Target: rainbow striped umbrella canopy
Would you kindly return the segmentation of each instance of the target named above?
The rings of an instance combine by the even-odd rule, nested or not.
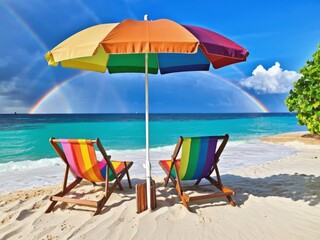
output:
[[[148,53],[148,73],[157,74],[159,70],[161,74],[184,71],[209,70],[210,64],[215,68],[219,68],[225,66],[235,63],[245,61],[248,55],[248,51],[236,43],[221,35],[212,31],[200,27],[185,25],[181,25],[170,20],[164,19],[152,21],[140,21],[127,19],[119,23],[97,25],[83,30],[70,37],[58,45],[45,55],[49,65],[56,66],[60,63],[64,67],[101,72],[105,72],[107,68],[109,73],[138,72],[145,73],[145,53]]]
[[[134,72],[138,72],[145,73],[145,99],[146,107],[145,111],[146,125],[146,164],[148,208],[151,207],[150,187],[151,171],[149,152],[149,117],[148,94],[148,74],[156,74],[160,71],[161,74],[186,71],[204,71],[209,70],[211,64],[213,68],[218,68],[232,64],[245,61],[248,55],[248,51],[236,43],[225,37],[210,30],[199,27],[186,25],[182,25],[167,19],[163,19],[152,21],[148,21],[145,15],[145,20],[141,21],[128,19],[119,23],[103,24],[97,25],[83,30],[73,35],[58,45],[46,54],[45,57],[49,65],[58,66],[60,62],[62,67],[101,72],[117,73]]]

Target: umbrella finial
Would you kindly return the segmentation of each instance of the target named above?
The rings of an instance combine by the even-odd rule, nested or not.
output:
[[[148,15],[146,13],[144,16],[144,20],[148,20]]]

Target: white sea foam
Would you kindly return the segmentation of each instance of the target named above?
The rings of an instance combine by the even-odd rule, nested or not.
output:
[[[58,158],[53,158],[49,159],[43,159],[36,161],[32,161],[12,162],[0,164],[0,192],[6,192],[28,188],[36,187],[61,183],[63,179],[65,164]],[[221,157],[219,164],[219,168],[222,175],[231,170],[242,168],[267,162],[279,159],[287,155],[293,154],[296,151],[289,147],[285,147],[281,145],[270,144],[254,140],[255,141],[241,141],[229,142]],[[134,163],[130,171],[131,178],[143,178],[145,174],[145,149],[138,149],[136,150],[109,150],[108,152],[112,157],[113,160],[124,160],[133,161]],[[175,145],[167,146],[150,149],[150,156],[152,168],[152,174],[155,176],[164,176],[164,173],[158,164],[158,160],[169,159],[173,152]],[[97,152],[98,158],[102,156]]]
[[[45,167],[52,167],[62,165],[63,163],[60,158],[56,157],[58,158],[46,158],[35,161],[27,160],[28,161],[14,162],[12,161],[7,163],[1,164],[0,165],[0,174],[7,172],[16,171],[23,171],[32,169],[36,168]]]

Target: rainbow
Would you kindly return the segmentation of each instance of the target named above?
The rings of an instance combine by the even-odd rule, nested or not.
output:
[[[42,96],[30,109],[28,112],[30,114],[36,113],[40,106],[46,102],[54,93],[58,92],[61,88],[69,83],[74,80],[92,73],[93,72],[88,71],[84,71],[80,73],[66,79],[65,79],[60,83],[56,85]],[[117,103],[122,113],[127,113],[128,110],[121,99],[121,97],[117,92],[112,90],[111,85],[109,87],[110,93]],[[69,113],[73,113],[73,111],[69,103],[63,94],[62,96],[64,99],[64,105],[67,109],[68,114]],[[103,96],[104,93],[100,93],[97,90],[96,97]],[[93,108],[94,110],[94,105]]]
[[[230,86],[236,89],[242,93],[245,96],[259,108],[261,112],[265,112],[266,113],[270,112],[268,108],[267,107],[263,105],[263,103],[259,101],[256,97],[250,94],[234,83],[227,79],[215,74],[211,72],[205,72],[206,74],[211,75],[217,78],[225,83]]]
[[[26,31],[35,41],[45,52],[49,51],[47,47],[41,39],[33,30],[28,23],[21,18],[15,11],[12,7],[2,1],[1,3],[0,1],[0,7],[11,16],[12,16],[21,27],[26,30]]]
[[[28,113],[30,114],[35,113],[35,112],[40,106],[42,104],[53,94],[56,92],[63,86],[74,79],[84,76],[90,73],[91,72],[81,72],[77,74],[64,80],[60,83],[56,85],[42,96],[38,102],[32,106]],[[65,105],[68,106],[68,112],[72,112],[67,100],[65,100]]]
[[[56,85],[41,97],[36,104],[33,105],[29,111],[29,114],[35,113],[39,107],[43,104],[48,100],[50,96],[56,92],[65,85],[73,80],[91,73],[89,72],[82,72],[80,73],[75,75],[64,80],[60,83]],[[234,83],[227,79],[215,74],[211,72],[204,72],[202,73],[207,74],[217,78],[238,91],[253,103],[262,112],[269,112],[268,108],[261,103],[255,96],[251,95],[240,87]],[[72,111],[71,107],[69,105],[67,100],[65,100],[65,106],[67,106],[69,112],[71,113]],[[116,94],[114,94],[114,96],[118,102],[122,102],[121,101],[120,97]],[[126,112],[126,108],[122,106],[123,112]],[[109,91],[112,92],[114,91]]]

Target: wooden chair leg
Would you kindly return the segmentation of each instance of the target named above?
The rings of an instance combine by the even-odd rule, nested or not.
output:
[[[236,204],[232,198],[230,197],[232,196],[226,196],[228,200],[230,205],[234,207],[236,206]]]
[[[169,171],[168,170],[167,172],[165,168],[162,169],[164,169],[167,174],[167,177],[165,179],[164,186],[166,187],[169,181],[170,178],[173,183],[175,182],[175,179],[172,177],[171,172],[173,168],[173,164],[172,164]]]
[[[187,194],[182,191],[181,185],[179,179],[179,177],[176,181],[175,179],[176,182],[175,187],[177,191],[178,195],[179,195],[183,205],[187,208],[188,211],[190,211],[190,210],[189,206],[187,202],[189,202],[189,198]]]
[[[170,167],[169,171],[160,163],[161,168],[163,169],[167,176],[164,179],[164,186],[166,187],[168,185],[169,179],[173,182],[174,186],[175,184],[175,180],[171,174],[171,172],[173,169],[174,164],[172,163]]]
[[[167,174],[167,176],[164,180],[164,186],[166,187],[168,183],[170,176],[170,174]]]
[[[166,187],[168,184],[168,179],[170,179],[175,187],[176,183],[176,180],[171,176],[170,176],[167,178],[168,177],[164,178],[164,186]]]
[[[104,183],[106,184],[105,191],[105,196],[100,200],[98,202],[97,208],[93,215],[95,215],[94,216],[99,214],[107,201],[111,195],[114,191],[117,186],[121,187],[120,188],[120,190],[123,190],[121,183],[120,186],[119,184],[125,175],[127,175],[129,186],[131,189],[132,187],[128,170],[132,164],[131,162],[129,165],[129,167],[125,162],[125,170],[120,173],[116,178],[112,185],[110,187],[109,182]],[[109,176],[108,177],[108,171],[106,176],[107,176],[106,180],[108,180]]]
[[[46,213],[50,213],[54,208],[57,203],[57,201],[52,201],[52,202],[45,212]]]
[[[132,188],[131,182],[128,169],[127,163],[125,161],[124,165],[125,163],[125,171],[127,176],[128,182],[130,189]]]
[[[229,192],[233,192],[233,195],[236,193],[232,190],[222,185],[221,180],[221,178],[219,178],[220,180],[220,184],[215,180],[211,177],[209,176],[210,177],[206,177],[206,178],[210,183],[216,187],[221,191],[225,193]],[[228,201],[231,206],[235,207],[236,205],[234,201],[229,194],[227,197],[226,195],[226,197]]]
[[[115,189],[117,187],[118,183],[117,181],[114,181],[114,183],[106,189],[105,195],[98,203],[98,205],[96,211],[94,212],[94,216],[100,213],[105,204]],[[118,177],[119,181],[123,178],[126,173],[124,170]]]
[[[61,191],[51,197],[50,199],[52,202],[45,212],[46,213],[50,213],[53,209],[55,205],[56,205],[58,201],[54,201],[51,199],[55,196],[62,197],[66,195],[68,193],[82,181],[82,178],[77,177],[77,179],[76,179],[71,183],[67,186],[66,187],[64,182],[63,191]]]
[[[198,179],[194,185],[199,185],[202,179]]]
[[[97,185],[97,183],[91,181],[92,184],[95,188]]]
[[[119,177],[114,180],[117,182],[117,186],[118,185],[120,190],[123,190],[122,183],[121,185],[121,180]],[[123,173],[123,176],[122,177],[125,175]],[[122,172],[124,173],[126,172]],[[121,173],[121,175],[122,175],[122,174]]]
[[[98,215],[101,211],[108,199],[110,195],[106,195],[108,196],[104,196],[99,202],[96,210],[93,215],[94,216]]]
[[[98,205],[96,210],[93,215],[94,216],[98,215],[101,211],[102,209],[105,205],[107,201],[111,195],[112,193],[118,185],[118,181],[115,181],[110,188],[110,186],[109,186],[105,188],[105,195],[99,202],[98,200]],[[118,177],[119,181],[120,182],[122,178],[126,175],[127,171],[123,171]],[[130,188],[132,188],[130,180],[128,174],[128,179]],[[122,187],[121,185],[121,190],[123,190]]]
[[[183,206],[185,206],[186,207],[189,212],[190,210],[190,208],[187,202],[187,200],[189,197],[184,193],[181,195],[180,196]]]

